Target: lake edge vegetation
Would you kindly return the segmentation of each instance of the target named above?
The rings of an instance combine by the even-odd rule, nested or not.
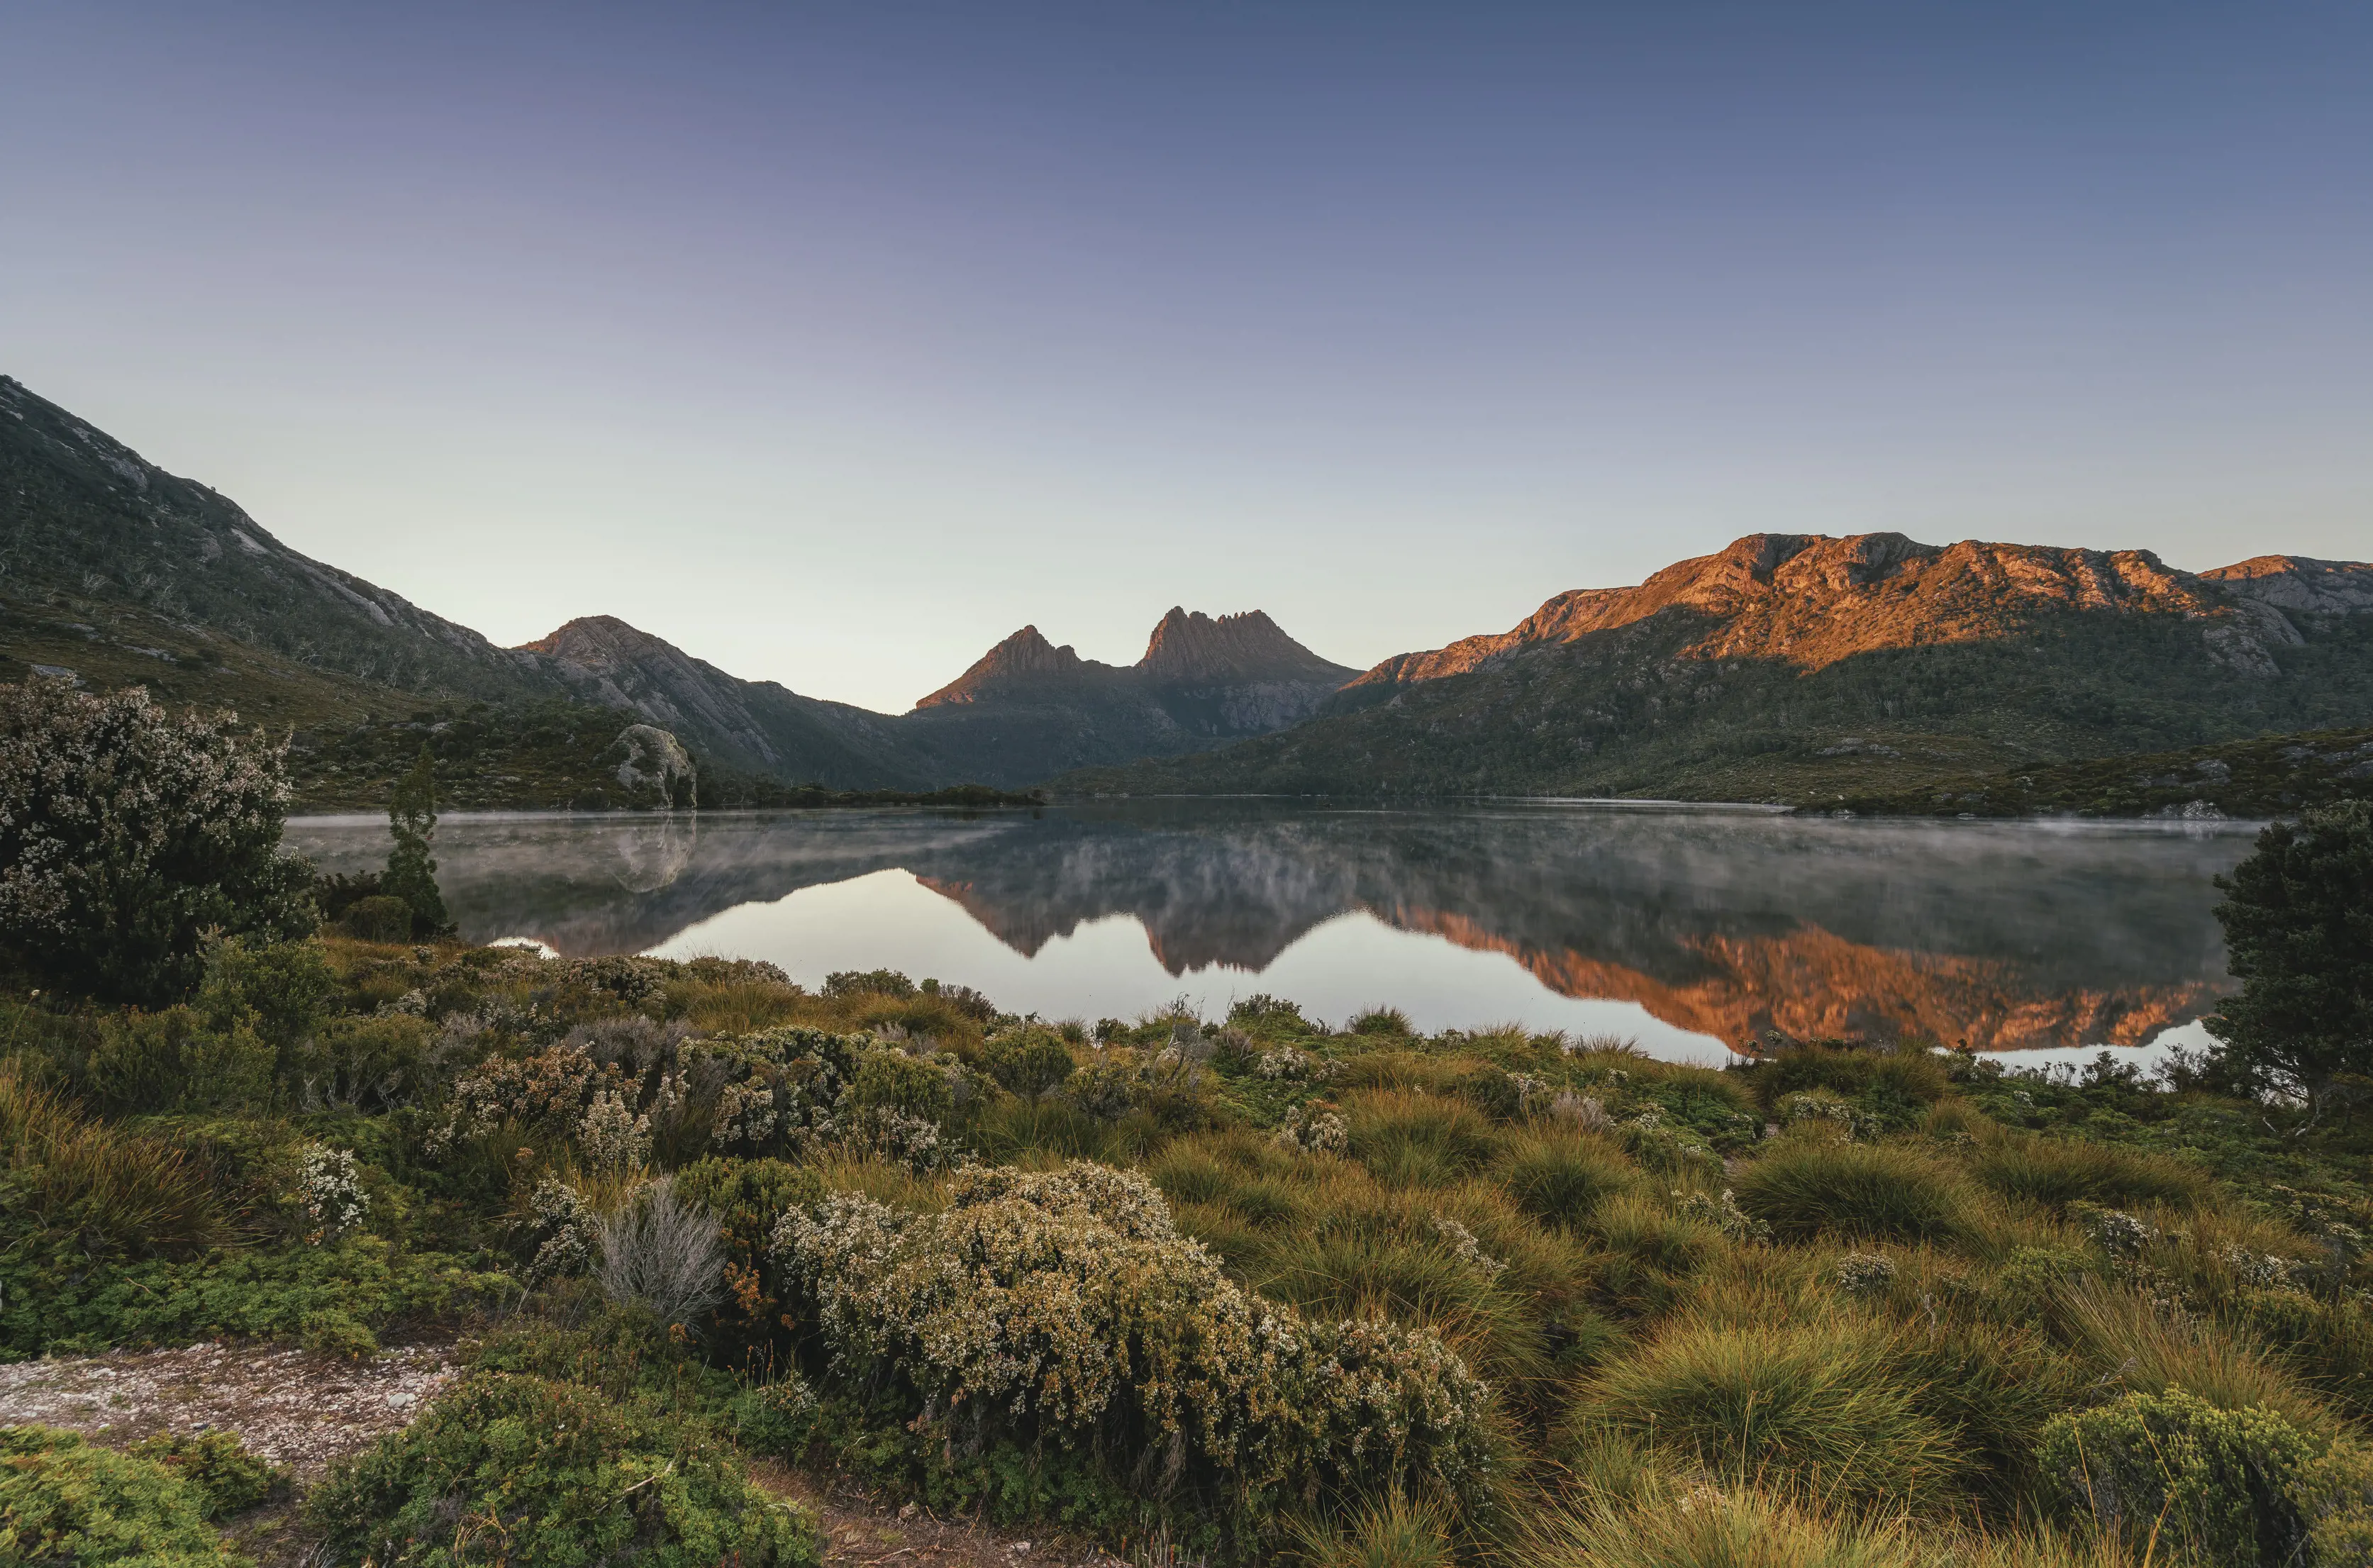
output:
[[[359,1357],[419,1331],[462,1335],[462,1377],[411,1425],[333,1469],[304,1502],[324,1562],[815,1562],[814,1520],[752,1480],[754,1460],[838,1470],[933,1508],[1081,1537],[1149,1562],[1564,1564],[2363,1563],[2373,1548],[2372,919],[2364,906],[2373,810],[2348,806],[2273,830],[2225,892],[2239,974],[2262,1004],[2227,1009],[2220,1046],[2148,1080],[2108,1056],[2085,1070],[2027,1073],[1918,1042],[1777,1040],[1724,1070],[1664,1063],[1612,1042],[1496,1026],[1422,1035],[1385,1002],[1335,1024],[1262,995],[1206,1019],[1179,1003],[1128,1020],[1017,1017],[962,985],[884,971],[835,974],[813,990],[748,960],[559,959],[453,942],[432,906],[435,799],[404,800],[387,879],[314,930],[326,897],[272,849],[286,796],[275,748],[153,708],[49,690],[0,709],[0,1353],[21,1356],[256,1335]],[[280,1484],[229,1445],[129,1451],[24,1426],[0,1430],[0,1531],[33,1560],[229,1562],[214,1526]],[[124,888],[172,893],[130,957],[94,963]],[[111,846],[108,879],[64,888],[61,844]]]

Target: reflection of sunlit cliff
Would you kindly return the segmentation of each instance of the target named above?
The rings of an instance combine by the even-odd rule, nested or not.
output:
[[[1692,979],[1672,982],[1571,951],[1546,951],[1496,935],[1465,916],[1397,905],[1370,910],[1390,925],[1441,937],[1465,948],[1508,954],[1546,986],[1566,996],[1634,1000],[1661,1021],[1743,1047],[1773,1028],[1794,1037],[1920,1037],[1993,1051],[2082,1043],[2144,1044],[2163,1030],[2200,1017],[2217,993],[2208,983],[2040,992],[2011,962],[1948,954],[1903,953],[1858,944],[1809,926],[1781,936],[1728,937],[1705,933],[1682,939],[1704,966]]]

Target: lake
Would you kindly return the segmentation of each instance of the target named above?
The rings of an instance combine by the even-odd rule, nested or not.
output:
[[[889,967],[979,988],[1005,1009],[1055,1018],[1131,1017],[1184,995],[1208,1018],[1255,991],[1287,997],[1328,1021],[1391,1003],[1426,1030],[1506,1023],[1628,1037],[1666,1058],[1713,1059],[1775,1029],[1794,1036],[1916,1036],[1992,1051],[2050,1053],[2193,1040],[2227,980],[2213,879],[2248,853],[2255,825],[1814,819],[1755,810],[1573,802],[1369,808],[1245,800],[1117,802],[1027,811],[832,811],[641,815],[449,815],[438,827],[439,880],[464,938],[532,940],[567,956],[631,953],[765,958],[812,987],[834,970]],[[288,839],[332,872],[374,868],[389,847],[383,818],[293,820]]]

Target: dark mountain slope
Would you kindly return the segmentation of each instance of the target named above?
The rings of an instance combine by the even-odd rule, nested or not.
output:
[[[836,788],[919,788],[970,779],[933,777],[929,763],[897,733],[898,720],[855,707],[802,696],[774,682],[745,682],[611,615],[574,620],[520,650],[539,656],[571,693],[583,701],[629,710],[683,738],[696,751],[739,768],[797,782],[816,781]]]
[[[1562,594],[1514,631],[1385,661],[1330,700],[1316,720],[1221,752],[1068,776],[1065,791],[1395,794],[1485,792],[1806,800],[1890,792],[2033,762],[2178,748],[2270,732],[2373,722],[2373,568],[2279,558],[2199,576],[2168,569],[2153,556],[1968,543],[1939,549],[1885,533],[1843,540],[1753,535],[1715,555],[1670,567],[1637,588]]]
[[[495,646],[477,633],[422,610],[399,596],[286,548],[232,502],[203,485],[168,474],[11,379],[0,376],[0,597],[40,603],[53,594],[150,613],[170,624],[209,631],[298,665],[406,691],[435,691],[493,698],[557,696],[560,690],[532,658]]]

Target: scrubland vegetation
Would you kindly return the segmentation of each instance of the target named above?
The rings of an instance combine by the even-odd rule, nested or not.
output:
[[[1127,1021],[1017,1018],[965,988],[885,972],[836,975],[812,992],[757,962],[547,959],[520,949],[367,941],[334,928],[303,940],[199,932],[186,996],[132,1010],[47,985],[29,948],[0,1016],[0,1351],[12,1356],[255,1334],[359,1356],[418,1332],[460,1333],[464,1375],[411,1425],[336,1468],[302,1501],[326,1562],[815,1562],[813,1522],[752,1479],[757,1459],[842,1473],[934,1509],[1090,1537],[1146,1562],[1587,1565],[2338,1564],[2373,1562],[2373,1142],[2349,1048],[2281,1053],[2282,1007],[2239,1012],[2225,1050],[2147,1081],[2112,1062],[2048,1076],[1910,1044],[1781,1041],[1727,1071],[1660,1063],[1612,1043],[1498,1027],[1421,1036],[1387,1006],[1332,1026],[1261,995],[1207,1019],[1178,1006]],[[59,1562],[224,1562],[211,1522],[284,1484],[219,1438],[126,1453],[24,1426],[0,1434],[0,1553]],[[2364,941],[2324,958],[2344,991]]]

